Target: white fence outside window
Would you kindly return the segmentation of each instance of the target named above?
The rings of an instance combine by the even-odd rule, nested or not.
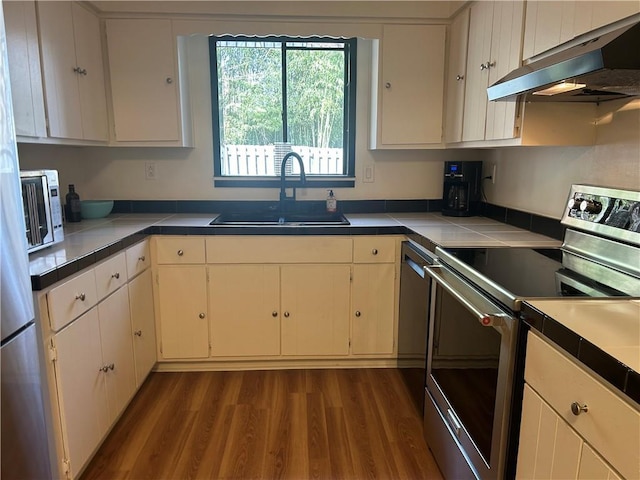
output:
[[[222,151],[221,168],[223,176],[279,176],[282,159],[287,152],[294,151],[302,157],[306,175],[343,175],[343,148],[324,148],[279,144],[277,145],[222,145]],[[295,175],[300,173],[298,163],[295,159],[290,159],[287,164],[286,173]]]

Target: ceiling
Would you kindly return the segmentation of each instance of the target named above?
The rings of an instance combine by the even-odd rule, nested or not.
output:
[[[86,2],[94,7],[96,11],[106,16],[125,14],[144,14],[180,16],[232,16],[245,15],[271,17],[305,17],[377,19],[448,19],[467,2],[461,1],[432,1],[420,0],[406,1],[396,0],[386,1],[354,0],[350,1],[332,0],[278,0],[192,1],[188,0],[182,1],[126,1],[92,1]]]

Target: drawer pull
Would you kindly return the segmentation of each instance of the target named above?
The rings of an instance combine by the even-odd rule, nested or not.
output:
[[[134,333],[135,336],[141,337],[142,335],[142,331],[140,330],[136,330]]]
[[[371,252],[374,256],[378,254],[378,250],[374,248]]]
[[[118,279],[120,278],[120,276],[119,272],[117,272],[113,274],[112,273],[111,278]]]
[[[182,251],[181,249],[177,251],[177,255],[179,256],[183,256],[184,254],[183,249]]]
[[[146,259],[146,258],[143,254],[143,256],[138,257],[138,261],[144,262]]]
[[[76,300],[85,301],[86,297],[85,293],[79,293],[81,294],[77,294],[75,297]]]
[[[277,311],[273,311],[272,313],[272,317],[276,317],[278,316],[278,312]]]
[[[290,316],[290,313],[287,311],[284,312],[284,317],[287,318]]]
[[[360,311],[356,311],[355,314],[356,317],[360,317],[361,316],[361,312]]]
[[[582,412],[587,413],[588,411],[588,407],[586,404],[582,405],[581,404],[577,402],[573,402],[571,405],[571,410],[573,414],[577,416],[581,414]]]
[[[205,317],[205,313],[200,313],[199,316],[200,319],[204,319]]]

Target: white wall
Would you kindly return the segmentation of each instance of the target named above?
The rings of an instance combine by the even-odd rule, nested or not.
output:
[[[605,102],[598,107],[598,120],[596,145],[592,147],[519,147],[495,149],[484,166],[485,175],[490,175],[492,162],[497,165],[496,185],[485,181],[485,191],[489,202],[558,219],[562,216],[571,184],[581,183],[640,190],[640,98],[632,101],[624,100]]]
[[[172,148],[68,147],[23,144],[19,149],[21,168],[55,168],[59,170],[62,184],[74,183],[82,199],[132,199],[239,200],[274,200],[278,198],[278,189],[214,188],[213,183],[213,148],[211,124],[211,102],[209,74],[208,42],[206,36],[196,36],[189,39],[189,64],[195,149]],[[448,160],[477,160],[486,156],[488,152],[475,150],[381,151],[368,151],[371,42],[359,42],[362,46],[358,53],[356,168],[356,188],[335,189],[339,199],[432,199],[442,197],[443,161]],[[298,189],[298,199],[325,199],[325,189]],[[156,162],[157,180],[145,180],[144,163],[151,160]],[[374,166],[375,183],[362,183],[363,169],[369,165]]]

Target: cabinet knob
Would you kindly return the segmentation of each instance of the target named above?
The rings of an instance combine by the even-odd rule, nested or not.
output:
[[[140,330],[136,330],[134,333],[135,336],[141,337],[142,335],[142,331]]]
[[[284,317],[287,318],[290,316],[289,312],[287,311],[284,312]]]
[[[167,84],[172,84],[173,82],[173,81],[172,77],[167,77],[165,81],[166,81]]]
[[[391,87],[391,86],[390,82],[386,82],[385,84],[385,88],[388,89],[392,88]]]
[[[278,312],[277,311],[273,311],[272,313],[272,317],[276,317],[278,316]]]
[[[482,63],[480,66],[480,70],[482,71],[489,68],[488,65],[489,64]]]
[[[85,293],[79,293],[81,294],[77,294],[75,297],[76,300],[85,301],[86,297]]]
[[[586,404],[582,405],[578,402],[573,402],[571,405],[571,410],[573,414],[577,416],[581,414],[582,412],[587,413],[588,411],[588,407]]]
[[[143,254],[143,256],[138,257],[138,261],[144,262],[146,259],[146,258]]]
[[[456,78],[457,81],[460,81],[464,79],[464,75],[457,75]]]
[[[107,365],[105,365],[100,368],[99,367],[99,371],[101,371],[105,373],[109,370],[109,366]]]
[[[119,279],[120,277],[120,276],[119,272],[117,272],[111,275],[111,277],[115,279]]]
[[[487,62],[487,68],[492,68],[496,66],[496,62],[495,61],[491,62],[489,62],[491,61]]]
[[[177,253],[178,256],[182,256],[184,255],[184,251],[182,250],[178,250]]]
[[[114,363],[112,363],[108,365],[108,369],[112,371],[113,371],[115,367]]]
[[[356,311],[355,314],[356,317],[360,317],[361,316],[361,312],[360,311]]]
[[[206,313],[200,313],[199,316],[200,319],[204,319],[206,315],[204,314]]]
[[[87,70],[79,67],[76,67],[72,70],[77,74],[86,76],[87,74]]]
[[[374,256],[378,254],[378,250],[374,248],[371,252]]]

